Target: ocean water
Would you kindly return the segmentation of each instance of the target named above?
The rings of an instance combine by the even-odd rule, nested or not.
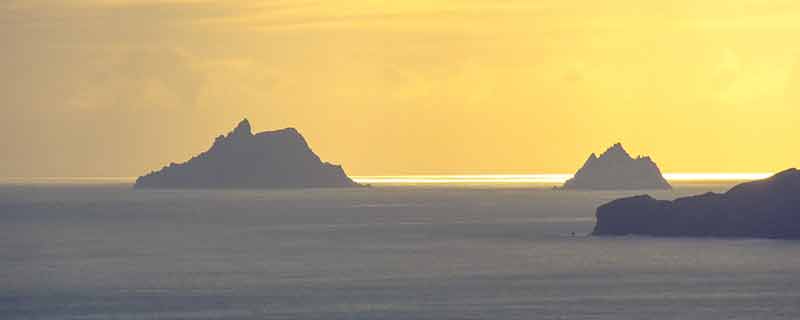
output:
[[[800,319],[800,242],[751,239],[675,239],[632,237],[609,238],[585,236],[593,229],[595,207],[607,201],[638,192],[568,192],[533,186],[379,186],[367,189],[263,191],[133,191],[128,184],[101,183],[11,183],[0,186],[0,319]],[[653,195],[663,199],[713,190],[722,191],[729,185],[693,183]]]

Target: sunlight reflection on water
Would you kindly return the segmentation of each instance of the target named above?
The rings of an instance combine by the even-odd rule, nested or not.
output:
[[[407,185],[430,184],[450,184],[454,185],[463,184],[560,184],[571,178],[572,174],[481,174],[479,175],[404,175],[382,176],[354,176],[353,179],[358,183],[378,185]],[[737,181],[746,181],[762,179],[769,177],[771,173],[665,173],[665,178],[670,181],[681,182]]]

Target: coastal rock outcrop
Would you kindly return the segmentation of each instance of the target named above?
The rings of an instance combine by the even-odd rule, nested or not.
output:
[[[632,158],[619,142],[598,157],[593,153],[573,177],[564,184],[563,189],[584,190],[633,190],[656,189],[671,189],[671,185],[663,177],[659,168],[650,157],[642,157]]]
[[[160,170],[138,178],[134,188],[211,188],[300,188],[323,187],[353,187],[360,186],[347,176],[341,166],[324,162],[311,150],[306,141],[296,129],[290,128],[252,134],[250,122],[246,119],[239,123],[237,127],[227,135],[218,136],[210,149],[181,164],[172,164]]]
[[[740,184],[722,194],[710,193],[668,201],[660,201],[646,195],[616,200],[601,206],[597,209],[597,223],[593,231],[593,235],[637,235],[660,236],[717,237],[744,237],[800,239],[800,171],[790,168],[767,179]]]

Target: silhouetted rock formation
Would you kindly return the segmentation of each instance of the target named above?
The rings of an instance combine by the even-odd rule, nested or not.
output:
[[[593,234],[598,235],[640,235],[663,236],[789,238],[800,239],[800,171],[792,168],[765,180],[743,183],[722,194],[708,193],[696,196],[676,199],[675,201],[660,201],[646,195],[616,200],[597,208],[597,222]]]
[[[250,124],[246,118],[231,132],[226,136],[217,137],[212,147],[207,151],[182,164],[171,164],[161,170],[138,178],[135,185],[136,188],[295,188],[318,187],[354,187],[358,185],[348,177],[340,166],[321,162],[320,158],[311,150],[303,137],[293,128],[252,134]]]
[[[618,142],[599,157],[592,153],[581,169],[576,173],[574,177],[566,182],[562,188],[567,189],[608,190],[666,189],[671,189],[670,184],[665,180],[656,164],[648,157],[640,157],[633,159]]]

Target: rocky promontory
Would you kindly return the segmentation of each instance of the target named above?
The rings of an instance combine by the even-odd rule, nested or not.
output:
[[[616,200],[601,206],[597,210],[597,223],[594,229],[593,235],[642,235],[675,237],[679,236],[694,237],[743,237],[800,239],[800,171],[790,168],[767,179],[740,184],[723,194],[710,193],[668,201],[657,200],[646,195]]]

